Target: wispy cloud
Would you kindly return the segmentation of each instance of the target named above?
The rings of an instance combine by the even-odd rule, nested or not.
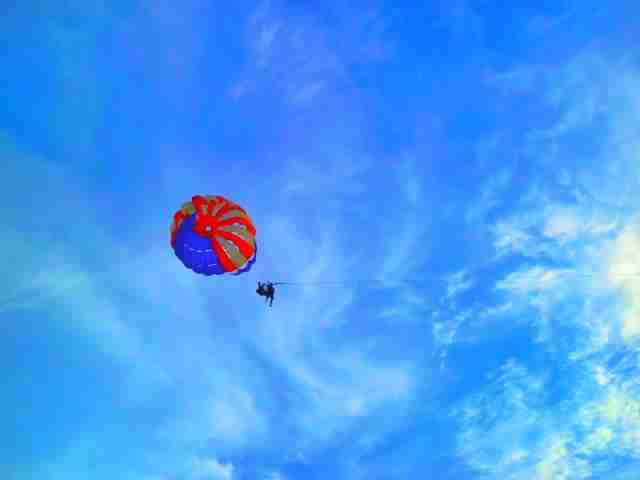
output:
[[[113,169],[111,178],[78,174],[90,165],[108,171],[93,155],[69,167],[68,157],[37,159],[14,146],[0,146],[0,178],[4,179],[0,275],[0,315],[5,329],[20,329],[14,319],[27,312],[68,332],[69,347],[95,347],[105,364],[104,381],[116,385],[118,404],[104,400],[113,416],[103,426],[124,425],[106,441],[98,427],[88,436],[76,435],[78,418],[64,424],[68,434],[35,465],[15,468],[20,477],[86,476],[82,469],[109,454],[132,467],[131,480],[299,478],[314,467],[326,478],[412,478],[426,473],[438,478],[587,479],[607,475],[612,467],[608,454],[640,462],[640,401],[637,377],[640,295],[634,278],[640,235],[629,225],[638,206],[638,71],[633,52],[613,61],[604,53],[585,52],[565,65],[536,63],[487,73],[484,81],[505,94],[493,101],[507,130],[490,132],[491,113],[456,103],[459,93],[479,109],[483,100],[466,90],[478,75],[448,71],[459,58],[484,52],[490,36],[484,13],[464,3],[423,8],[404,18],[373,1],[365,11],[347,2],[330,2],[311,9],[280,2],[263,2],[245,19],[197,0],[178,5],[144,0],[114,16],[113,37],[79,32],[65,25],[52,34],[65,90],[81,92],[58,119],[86,117],[77,144],[89,152],[103,113],[98,79],[108,71],[131,73],[108,81],[113,119],[105,119],[105,145],[124,144],[121,165],[135,165],[143,151],[139,177]],[[259,261],[247,277],[202,278],[183,268],[167,244],[170,214],[194,193],[221,193],[247,206],[259,230]],[[112,43],[119,54],[101,71],[92,68],[97,57],[74,48],[97,40]],[[278,286],[273,309],[253,294],[255,278],[298,283]],[[533,31],[553,31],[568,20],[559,18],[519,19]],[[430,117],[413,113],[424,89],[410,84],[417,74],[436,87],[421,105]],[[427,39],[423,25],[442,11],[445,35]],[[135,152],[116,129],[129,119],[140,150]],[[373,65],[399,54],[408,55],[383,72]],[[474,73],[497,58],[490,55],[472,59]],[[73,145],[73,128],[68,128],[56,154]],[[145,436],[140,455],[129,448],[135,435]],[[440,126],[438,142],[430,142],[427,123]],[[475,130],[487,133],[474,147],[465,142]],[[451,127],[466,140],[444,145]],[[149,430],[137,432],[129,414]],[[142,107],[131,91],[148,100]],[[76,368],[94,373],[89,362]],[[331,287],[313,282],[338,281]]]
[[[640,418],[637,412],[637,399],[623,393],[609,380],[595,393],[597,400],[586,401],[577,394],[564,399],[566,413],[562,421],[554,418],[554,413],[545,407],[549,393],[549,379],[533,375],[510,360],[483,390],[482,396],[470,396],[455,413],[462,427],[460,435],[461,452],[474,465],[493,477],[513,479],[529,478],[552,479],[586,479],[610,471],[612,467],[602,463],[602,455],[614,448],[619,455],[638,456],[638,443],[635,435],[636,425]],[[595,383],[590,376],[577,377],[576,392],[592,390]],[[508,446],[497,437],[507,435],[512,439]],[[604,374],[599,366],[598,378],[608,374]]]
[[[625,339],[637,338],[640,334],[640,253],[640,232],[633,227],[622,232],[613,242],[609,258],[607,277],[612,284],[622,289],[625,295],[625,307],[623,313],[622,334]]]
[[[327,38],[328,32],[320,27],[311,17],[290,13],[273,5],[269,2],[263,2],[249,18],[246,33],[246,41],[249,52],[249,60],[245,72],[231,89],[230,94],[236,98],[270,89],[282,95],[283,100],[291,105],[303,107],[309,104],[330,84],[335,89],[335,83],[345,76],[344,65],[337,52],[332,49]]]
[[[184,447],[205,444],[212,455],[237,455],[244,451],[276,456],[317,455],[336,441],[340,434],[367,419],[411,402],[419,387],[416,369],[411,363],[379,353],[392,348],[393,336],[381,342],[376,335],[353,335],[361,322],[367,322],[367,329],[379,321],[378,310],[357,314],[359,308],[366,303],[357,279],[379,278],[386,270],[390,256],[399,263],[405,255],[427,258],[413,225],[426,191],[417,179],[412,162],[398,171],[392,188],[387,187],[399,203],[397,209],[392,203],[381,206],[387,216],[385,228],[401,225],[406,231],[399,246],[395,235],[387,238],[362,238],[362,232],[348,228],[351,216],[361,213],[362,194],[367,196],[372,167],[368,157],[339,151],[315,164],[301,161],[279,163],[285,174],[273,180],[277,194],[262,192],[272,199],[269,208],[260,209],[261,201],[256,201],[252,213],[260,226],[260,241],[268,252],[255,267],[255,273],[279,280],[299,282],[303,285],[281,286],[276,294],[277,308],[245,312],[251,322],[240,319],[235,334],[242,330],[242,347],[216,346],[218,354],[201,352],[200,364],[228,364],[228,374],[213,373],[200,383],[194,399],[161,429],[163,438],[171,438]],[[428,309],[420,292],[404,289],[402,295],[386,295],[379,298],[381,311],[397,311],[397,321],[408,324]],[[352,279],[356,280],[334,287],[314,286],[313,282]],[[193,307],[193,317],[197,323],[200,315],[197,308],[201,290],[186,302]],[[381,229],[379,213],[367,219],[366,228]],[[279,389],[273,389],[261,375],[278,375]],[[155,287],[155,281],[149,277],[144,283]],[[201,348],[214,347],[213,343],[202,343]],[[365,208],[378,207],[364,203]],[[194,352],[185,352],[189,359]]]
[[[635,188],[638,171],[633,141],[621,134],[640,118],[636,100],[640,75],[635,65],[627,59],[611,62],[592,52],[581,55],[564,67],[522,65],[495,80],[504,83],[510,93],[533,95],[557,109],[557,118],[523,136],[524,151],[543,171],[553,169],[553,162],[572,151],[581,135],[595,135],[601,147],[594,147],[589,163],[569,161],[576,169],[557,176],[543,173],[546,182],[532,181],[528,192],[507,212],[503,212],[492,227],[496,265],[511,261],[507,270],[495,284],[496,291],[504,294],[496,306],[486,308],[486,312],[519,311],[522,318],[537,328],[537,342],[570,372],[575,383],[571,393],[563,393],[562,407],[549,410],[545,406],[557,390],[566,391],[559,380],[510,360],[481,389],[481,393],[469,396],[454,413],[461,426],[459,437],[461,455],[492,478],[593,479],[612,472],[611,453],[632,460],[638,459],[638,406],[638,391],[631,365],[637,355],[636,288],[636,254],[638,243],[634,213],[639,203],[628,197],[628,189]],[[625,79],[613,99],[609,93],[619,76]],[[511,440],[507,446],[502,440],[507,434]],[[555,417],[560,409],[564,418]],[[613,372],[610,364],[619,364]],[[508,419],[500,416],[507,411]]]
[[[457,296],[462,293],[466,291],[474,285],[474,279],[469,278],[469,274],[466,270],[462,270],[450,276],[448,280],[447,291],[447,299],[451,301]]]
[[[11,188],[7,190],[7,205],[13,214],[3,219],[6,233],[3,237],[4,251],[12,254],[2,264],[2,284],[3,295],[0,299],[0,313],[8,317],[17,312],[26,310],[40,312],[50,321],[71,326],[96,341],[106,353],[129,363],[141,383],[168,382],[170,378],[160,363],[156,361],[147,349],[138,327],[127,320],[127,309],[117,300],[123,286],[110,283],[105,275],[100,276],[95,273],[117,267],[94,263],[95,249],[102,250],[102,255],[118,258],[118,245],[110,239],[93,218],[90,194],[81,188],[82,180],[72,173],[40,159],[13,151],[7,153],[8,145],[2,144],[8,162],[3,164],[4,178],[12,178]],[[73,212],[76,220],[83,222],[83,235],[93,240],[78,250],[65,212]],[[33,208],[37,210],[36,218],[46,230],[38,233],[30,233],[31,221],[21,222],[19,218]],[[37,180],[20,172],[35,170],[48,173],[47,189],[43,191],[32,183]],[[23,201],[22,191],[40,191],[43,196]],[[56,203],[44,201],[48,194],[57,197]],[[136,266],[139,260],[130,262],[130,268]],[[46,249],[41,248],[41,244],[48,244]]]
[[[466,216],[466,220],[471,223],[484,220],[486,215],[495,207],[499,206],[505,190],[512,178],[512,174],[508,169],[504,169],[488,180],[483,186],[479,198],[474,199],[474,205],[467,210]]]
[[[232,480],[234,478],[234,466],[230,463],[222,463],[216,459],[211,459],[195,458],[192,463],[192,468],[190,474],[190,478],[197,480]]]
[[[354,12],[347,4],[340,7],[331,5],[337,23],[334,29],[329,29],[309,11],[294,10],[272,2],[261,3],[248,20],[245,35],[249,58],[244,72],[228,92],[235,99],[269,90],[276,93],[289,105],[299,108],[311,106],[350,83],[347,71],[349,64],[385,60],[390,56],[391,46],[382,39],[388,23],[373,9],[363,15],[360,11]]]
[[[543,433],[545,429],[541,406],[545,400],[545,389],[548,380],[541,375],[531,373],[522,365],[511,358],[487,379],[487,384],[481,392],[470,396],[451,413],[461,426],[459,437],[459,449],[461,455],[469,460],[471,465],[490,474],[508,473],[521,464],[530,462],[529,444],[524,440],[535,431]],[[507,436],[513,440],[508,445],[504,445],[501,439]],[[497,445],[503,445],[500,449],[496,450]]]
[[[433,225],[434,219],[429,207],[436,202],[435,195],[427,193],[426,180],[423,176],[419,174],[420,168],[418,161],[413,155],[407,155],[396,170],[395,179],[399,194],[393,195],[393,202],[380,209],[380,218],[387,217],[383,223],[382,235],[385,241],[385,254],[378,275],[391,280],[395,278],[408,278],[412,272],[421,271],[432,253],[428,239],[428,234]]]

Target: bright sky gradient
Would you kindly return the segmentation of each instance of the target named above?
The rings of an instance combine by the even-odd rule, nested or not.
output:
[[[428,2],[323,0],[314,2],[28,0],[7,2],[0,15],[1,92],[0,121],[0,366],[1,480],[634,480],[640,468],[640,4],[637,0],[436,1]],[[195,194],[222,194],[247,208],[258,230],[259,257],[252,271],[239,277],[203,277],[184,268],[169,247],[169,225],[174,211]],[[346,282],[336,287],[281,287],[270,310],[255,293],[256,280]]]

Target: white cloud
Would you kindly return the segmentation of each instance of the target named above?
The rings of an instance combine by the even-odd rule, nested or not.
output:
[[[569,438],[563,435],[554,435],[549,439],[548,444],[542,447],[540,454],[541,458],[535,465],[535,471],[536,477],[540,480],[568,480],[575,479],[577,480],[590,478],[592,473],[588,461],[571,455],[567,445]]]
[[[281,286],[273,309],[261,309],[249,315],[250,320],[237,319],[248,326],[241,332],[248,348],[253,348],[283,376],[294,393],[282,388],[277,395],[268,389],[256,390],[257,379],[252,375],[246,378],[247,359],[229,360],[229,351],[221,344],[219,354],[202,355],[202,360],[194,364],[229,364],[228,376],[206,380],[194,394],[193,404],[186,407],[177,420],[162,429],[163,438],[173,437],[178,444],[199,445],[205,442],[213,447],[217,456],[256,449],[261,451],[275,449],[281,422],[293,431],[289,447],[284,447],[285,454],[320,450],[334,439],[333,435],[383,408],[406,403],[414,389],[415,379],[410,367],[370,356],[362,346],[362,336],[354,339],[349,335],[334,336],[349,322],[349,314],[360,295],[357,286],[346,284],[333,289],[314,286]],[[273,189],[281,194],[261,212],[259,204],[251,213],[260,224],[260,239],[270,252],[255,268],[258,278],[266,272],[276,280],[302,282],[349,279],[355,270],[380,268],[380,261],[370,258],[366,238],[356,238],[365,243],[363,249],[354,249],[347,223],[342,224],[340,219],[348,218],[356,207],[350,203],[367,189],[364,180],[370,165],[367,157],[334,155],[312,168],[313,162],[292,162],[285,166],[281,183]],[[195,285],[184,289],[183,301],[198,321],[200,291]],[[395,303],[425,309],[423,300],[415,293],[400,300],[395,297],[384,303],[384,308],[393,308]],[[265,405],[281,401],[281,394],[294,404],[284,419],[281,412],[267,409]],[[402,201],[420,203],[420,185],[409,185]],[[383,260],[388,252],[382,247],[376,258]],[[278,258],[287,258],[286,262],[268,263]],[[190,357],[196,353],[184,352]]]
[[[429,212],[430,204],[436,200],[426,195],[424,177],[419,173],[420,163],[411,156],[406,156],[396,170],[394,179],[399,187],[400,196],[396,200],[396,208],[401,214],[387,219],[383,224],[382,236],[385,241],[385,254],[377,273],[378,277],[392,280],[411,276],[411,272],[420,271],[431,254],[428,238],[428,233],[432,227],[433,217]]]
[[[512,310],[514,306],[512,302],[508,302],[502,304],[486,308],[480,312],[480,316],[484,318],[499,317]]]
[[[496,289],[501,290],[507,290],[515,294],[527,294],[535,292],[546,291],[550,290],[558,286],[561,281],[565,281],[568,271],[549,269],[537,266],[529,269],[510,273],[506,278],[497,283]]]
[[[587,435],[582,451],[587,454],[590,454],[594,452],[601,452],[606,450],[614,437],[613,431],[609,428],[603,425]]]
[[[544,229],[544,235],[549,237],[556,238],[562,243],[576,238],[582,229],[582,224],[575,211],[567,208],[556,208],[548,217]]]
[[[285,180],[279,191],[289,198],[314,198],[319,196],[324,197],[324,201],[329,200],[326,193],[330,192],[334,196],[353,196],[362,194],[367,190],[361,178],[372,165],[371,160],[365,156],[350,154],[335,154],[328,160],[323,159],[315,164],[308,161],[308,159],[298,158],[291,159],[286,166],[283,176]]]
[[[211,459],[195,458],[192,462],[190,477],[194,480],[232,480],[234,477],[234,466],[230,463],[223,463],[215,459]]]
[[[640,233],[624,226],[635,223],[640,202],[634,193],[640,186],[638,163],[637,125],[640,120],[640,70],[629,56],[613,62],[598,54],[585,53],[564,66],[526,65],[488,79],[511,93],[539,94],[535,101],[554,110],[558,118],[525,133],[522,153],[535,167],[530,189],[520,197],[512,212],[491,225],[496,261],[515,260],[521,263],[494,286],[505,310],[518,311],[523,321],[535,323],[545,350],[565,366],[572,376],[571,392],[565,394],[559,405],[549,408],[546,397],[557,387],[550,380],[512,366],[511,373],[487,383],[480,394],[469,396],[454,413],[461,425],[459,438],[460,452],[471,466],[483,470],[490,478],[551,480],[564,479],[613,478],[613,458],[617,455],[633,461],[640,458],[640,392],[637,381],[637,341],[640,330],[640,274]],[[481,196],[488,212],[497,203],[488,194]],[[519,309],[523,304],[537,309],[533,315]],[[532,388],[518,378],[530,379],[539,388]],[[521,255],[528,260],[522,267]]]
[[[469,396],[450,413],[461,428],[458,439],[459,451],[473,467],[491,471],[497,476],[530,462],[531,453],[526,438],[534,433],[545,432],[546,428],[541,407],[544,401],[544,394],[547,380],[542,376],[533,374],[517,361],[510,359],[488,377],[485,388],[480,392]],[[503,439],[508,437],[511,441],[505,444]]]
[[[328,39],[328,33],[309,15],[293,14],[274,7],[268,2],[263,2],[250,17],[246,29],[246,42],[251,58],[240,79],[228,92],[236,99],[250,92],[260,92],[267,88],[270,92],[280,96],[291,105],[300,107],[308,105],[345,75],[345,68],[339,54],[332,48]]]
[[[330,413],[332,418],[339,419],[345,417],[359,417],[369,414],[376,408],[388,401],[401,399],[409,394],[414,382],[408,371],[399,367],[377,366],[371,364],[370,360],[358,354],[334,354],[328,366],[337,373],[334,379],[321,376],[311,368],[302,365],[294,367],[292,371],[296,378],[305,385],[312,394],[315,401],[315,407],[322,412]],[[315,411],[314,416],[319,414]]]
[[[596,210],[588,206],[589,202],[586,199],[584,204],[580,206],[581,208],[558,205],[548,206],[545,216],[543,230],[543,235],[557,241],[561,246],[569,242],[576,240],[591,240],[605,236],[618,228],[619,224],[619,220],[610,216],[600,210]]]
[[[531,477],[542,480],[593,478],[612,471],[612,456],[622,456],[632,459],[640,459],[640,383],[635,376],[638,354],[637,350],[629,351],[623,356],[615,355],[617,367],[614,371],[604,366],[608,359],[599,354],[575,363],[571,392],[554,408],[549,408],[546,397],[549,391],[549,380],[532,374],[515,361],[509,361],[498,371],[492,374],[481,393],[470,396],[451,413],[462,427],[459,436],[460,453],[464,455],[470,465],[484,470],[494,477],[518,480]],[[511,439],[507,444],[503,440],[506,435]]]
[[[450,276],[449,276],[448,280],[447,291],[446,296],[449,301],[451,301],[460,294],[470,289],[475,283],[473,279],[469,278],[469,271],[464,270]]]
[[[459,437],[460,451],[472,466],[479,468],[496,477],[516,480],[531,478],[543,480],[593,478],[596,459],[613,452],[623,455],[640,456],[640,437],[635,432],[639,431],[640,409],[638,400],[622,393],[617,386],[602,387],[602,398],[594,400],[577,395],[563,399],[562,407],[562,419],[555,418],[555,409],[549,409],[544,398],[547,391],[547,381],[530,373],[516,362],[510,361],[491,377],[482,394],[469,397],[453,414],[463,427]],[[577,392],[582,391],[591,380],[587,377],[580,377],[575,387]],[[510,437],[510,442],[504,443],[505,436]],[[606,373],[607,378],[615,377]]]
[[[522,254],[534,258],[539,257],[544,253],[548,252],[548,247],[540,243],[533,234],[529,231],[530,225],[530,220],[518,219],[512,219],[508,220],[500,220],[492,227],[494,238],[493,246],[498,253],[498,257],[510,254]]]
[[[311,104],[315,97],[316,97],[322,92],[325,87],[325,82],[321,81],[317,81],[301,87],[296,93],[295,91],[292,95],[291,102],[297,106],[303,106]]]
[[[264,1],[249,18],[246,29],[246,45],[251,57],[240,79],[228,92],[236,99],[248,93],[255,93],[267,90],[271,93],[281,97],[288,104],[295,107],[308,107],[312,105],[319,105],[318,101],[329,98],[330,94],[339,94],[340,88],[347,84],[348,65],[355,63],[382,61],[388,58],[391,52],[391,45],[383,38],[389,22],[372,9],[364,13],[347,5],[331,7],[336,20],[333,28],[328,30],[312,9],[294,9]]]
[[[503,169],[490,178],[482,187],[479,198],[474,198],[472,206],[467,210],[466,217],[466,221],[470,223],[481,221],[494,209],[500,205],[502,196],[505,190],[509,185],[512,179],[512,175],[511,171],[507,169]],[[487,155],[487,149],[491,153],[496,153],[491,151],[497,147],[494,143],[487,145],[482,144],[482,155]]]
[[[264,428],[262,415],[257,408],[251,394],[247,391],[227,385],[215,397],[210,400],[211,404],[207,420],[208,434],[210,438],[226,443],[241,444],[257,434]]]
[[[503,72],[487,71],[484,80],[489,85],[503,90],[509,93],[522,94],[528,94],[534,91],[536,86],[540,83],[541,78],[542,68],[534,65],[530,66],[519,66]]]
[[[229,367],[224,372],[212,369],[207,375],[202,375],[199,381],[192,380],[185,387],[192,396],[183,406],[174,419],[162,425],[157,432],[162,439],[171,443],[175,449],[200,447],[206,443],[217,455],[229,455],[242,450],[256,448],[264,440],[269,427],[268,419],[269,413],[260,408],[257,399],[257,394],[247,386],[243,372],[236,367]],[[203,364],[214,365],[220,362],[222,357],[230,365],[234,363],[226,353],[202,359]],[[262,394],[268,399],[268,393]],[[232,376],[239,377],[233,380]]]
[[[3,227],[2,243],[3,251],[11,253],[0,265],[0,315],[23,310],[42,313],[47,318],[80,332],[95,342],[103,352],[128,364],[133,377],[129,392],[142,393],[151,386],[165,386],[172,381],[170,373],[154,355],[142,337],[137,323],[131,319],[131,310],[121,302],[120,296],[131,283],[128,276],[118,277],[112,271],[125,268],[135,272],[147,259],[136,255],[121,256],[123,249],[105,233],[94,213],[95,202],[90,192],[82,188],[82,179],[69,170],[42,159],[22,154],[8,142],[0,144],[0,153],[8,162],[0,162],[0,177],[11,179],[6,188],[6,204],[10,213],[0,220]],[[47,180],[46,185],[40,185],[40,179],[29,174],[38,170]],[[80,234],[70,225],[82,225]],[[23,192],[38,192],[25,199]],[[73,222],[69,223],[68,212],[73,212]],[[38,227],[33,228],[32,217],[37,219]],[[29,215],[30,210],[38,212],[36,217]],[[95,257],[105,261],[94,262]]]
[[[626,305],[623,313],[622,334],[624,338],[630,340],[640,335],[640,234],[637,230],[626,229],[612,242],[607,275],[609,283],[622,289],[626,297]]]
[[[448,355],[449,348],[457,341],[461,341],[457,338],[462,326],[472,319],[474,313],[470,310],[466,310],[447,315],[440,312],[433,312],[432,317],[432,332],[436,348],[437,354],[440,360],[440,368],[444,368],[444,363]]]
[[[281,473],[277,471],[272,471],[274,472],[271,472],[266,476],[264,480],[287,480],[287,477],[286,477]]]

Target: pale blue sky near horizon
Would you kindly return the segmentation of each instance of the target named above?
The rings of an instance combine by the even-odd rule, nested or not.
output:
[[[0,109],[0,245],[0,362],[5,373],[0,401],[4,440],[0,453],[0,478],[10,480],[398,480],[431,478],[439,480],[633,480],[640,469],[640,187],[640,5],[633,1],[521,1],[507,5],[478,0],[412,2],[328,0],[323,2],[103,1],[26,1],[5,8],[0,16],[3,103]],[[195,194],[223,195],[245,206],[256,226],[260,253],[252,271],[239,276],[204,277],[184,268],[168,246],[171,215]],[[340,285],[280,286],[271,309],[255,293],[256,280],[310,282],[336,281]]]

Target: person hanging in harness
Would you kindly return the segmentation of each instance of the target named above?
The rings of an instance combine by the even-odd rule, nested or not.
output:
[[[265,302],[269,300],[269,306],[271,307],[274,299],[275,289],[274,284],[270,282],[264,283],[258,282],[258,287],[256,291],[257,294],[265,297]]]

